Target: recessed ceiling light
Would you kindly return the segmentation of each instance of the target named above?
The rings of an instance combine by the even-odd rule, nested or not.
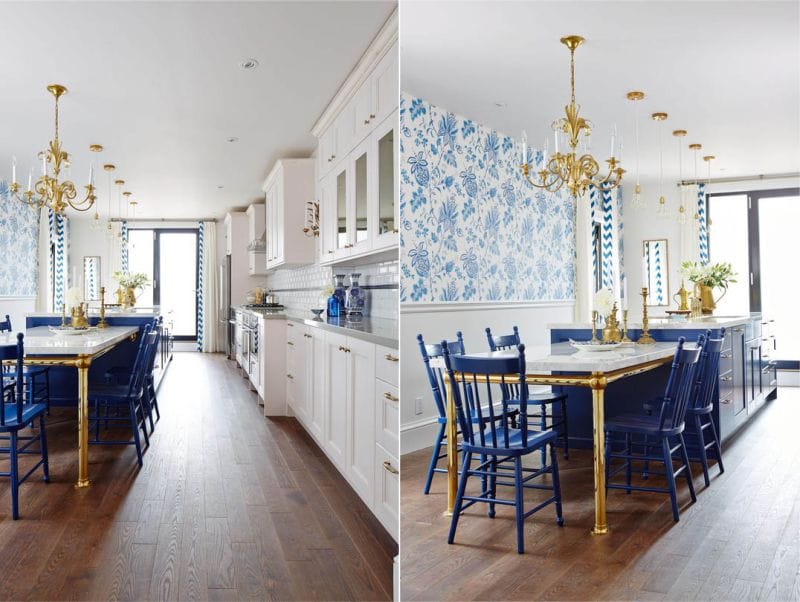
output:
[[[507,103],[502,101],[496,101],[495,100],[494,105],[499,108],[503,108],[507,107]]]
[[[249,70],[256,69],[259,65],[259,61],[254,58],[246,58],[238,64],[242,69]]]
[[[218,189],[222,189],[225,187],[222,185],[218,185],[217,187]]]
[[[227,142],[232,143],[236,142],[239,140],[238,137],[234,137],[236,136],[227,138]]]

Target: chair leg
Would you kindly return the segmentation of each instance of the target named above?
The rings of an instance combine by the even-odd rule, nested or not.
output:
[[[434,469],[437,467],[439,456],[441,452],[441,445],[444,438],[445,430],[445,425],[440,423],[440,426],[433,449],[429,465],[424,491],[424,495],[428,495],[434,474]]]
[[[540,406],[540,428],[542,432],[547,431],[546,412],[546,406],[543,402]],[[544,468],[547,464],[547,453],[546,446],[543,446],[540,451],[541,460],[541,464]]]
[[[720,473],[724,473],[724,467],[722,459],[719,439],[716,431],[713,419],[710,415],[708,417],[713,438],[715,454],[716,454]]]
[[[138,459],[138,463],[141,468],[143,465],[141,446],[139,432],[139,428],[136,415],[136,409],[132,400],[129,404],[131,427]]]
[[[492,474],[489,477],[489,486],[488,497],[496,500],[496,483],[497,461],[497,457],[493,455],[490,464],[489,469]],[[495,504],[490,501],[488,515],[491,519],[495,517]]]
[[[606,484],[606,497],[608,493],[608,486],[610,470],[610,463],[611,441],[611,432],[606,431],[604,439],[605,443],[604,450],[603,452],[605,457],[605,478],[604,480]]]
[[[95,399],[94,404],[94,417],[95,415],[94,424],[94,429],[93,427],[94,435],[94,440],[97,441],[99,440],[100,415],[99,410],[99,399]],[[107,427],[107,420],[106,422],[106,429]],[[106,411],[107,413],[107,406]]]
[[[694,426],[699,445],[700,459],[704,478],[705,486],[708,487],[710,483],[708,468],[708,460],[705,445],[705,440],[700,415],[694,413]]]
[[[45,381],[46,403],[46,413],[49,417],[50,413],[50,409],[51,401],[50,397],[51,393],[50,380],[50,372],[48,368],[45,372]]]
[[[448,537],[448,544],[452,544],[454,542],[454,538],[463,502],[463,497],[467,480],[470,474],[469,472],[469,468],[471,460],[471,452],[466,452],[464,465],[458,487],[450,529]]]
[[[16,521],[19,517],[18,504],[19,475],[18,468],[18,433],[15,431],[11,431],[9,440],[10,462],[10,475],[11,487],[12,509],[12,519]]]
[[[524,519],[523,496],[522,469],[521,456],[515,457],[515,504],[516,516],[517,548],[518,554],[524,554]]]
[[[670,450],[670,445],[667,437],[662,438],[662,445],[663,459],[665,467],[665,472],[668,484],[673,516],[675,522],[679,522],[679,514],[677,502],[675,478],[674,477],[674,472]]]
[[[631,493],[632,462],[632,439],[630,433],[625,433],[625,452],[628,457],[625,459],[626,467],[626,483],[627,487],[626,494],[630,495]]]
[[[561,399],[561,416],[563,433],[564,441],[564,458],[568,460],[569,458],[569,446],[568,425],[567,414],[566,401],[566,397]]]
[[[151,435],[154,431],[153,411],[152,400],[149,388],[145,387],[143,394],[142,400],[146,410],[150,425],[150,429]]]
[[[43,474],[43,479],[45,482],[49,482],[49,460],[46,436],[45,424],[44,417],[40,416],[39,420],[40,440]]]
[[[160,413],[158,405],[157,397],[153,381],[149,386],[153,409],[155,410],[156,416],[156,421],[160,420]]]
[[[693,484],[693,479],[687,451],[684,438],[682,432],[678,436],[681,449],[682,457],[685,467],[685,475],[690,493],[691,498],[693,502],[696,502],[696,495]]]
[[[484,474],[480,474],[481,482],[481,487],[482,495],[487,491],[488,485],[488,477]],[[487,456],[482,454],[479,457],[479,465],[484,465],[487,460]],[[485,466],[482,470],[485,472]]]
[[[558,466],[557,454],[555,448],[551,446],[551,467],[553,479],[553,487],[555,500],[557,523],[559,526],[563,526],[564,522],[562,512],[562,506],[560,482],[560,478]]]

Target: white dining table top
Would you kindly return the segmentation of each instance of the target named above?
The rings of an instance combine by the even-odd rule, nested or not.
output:
[[[84,334],[69,336],[58,335],[52,332],[48,326],[38,326],[21,331],[25,334],[23,342],[26,356],[50,356],[95,355],[119,343],[139,330],[137,326],[110,326],[104,329],[92,328]],[[17,338],[17,332],[7,332],[0,334],[0,345],[16,344]]]
[[[657,342],[649,345],[627,344],[610,351],[598,352],[579,351],[566,342],[553,344],[546,348],[526,350],[526,373],[530,374],[556,372],[595,372],[606,373],[635,366],[670,357],[674,354],[677,342]],[[472,357],[516,357],[519,353],[515,350],[503,350],[505,351],[469,353],[465,355]],[[433,358],[429,361],[432,367],[444,367],[442,358]]]

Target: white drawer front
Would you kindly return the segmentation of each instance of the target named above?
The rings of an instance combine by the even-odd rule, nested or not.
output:
[[[399,463],[396,457],[389,453],[381,446],[376,443],[375,450],[375,479],[373,511],[394,539],[398,541],[399,531],[399,488],[400,482]]]
[[[376,416],[376,441],[388,451],[396,456],[399,456],[399,401],[398,388],[379,379],[375,379]]]
[[[387,383],[396,387],[399,382],[399,352],[395,349],[376,345],[376,378],[380,379]]]

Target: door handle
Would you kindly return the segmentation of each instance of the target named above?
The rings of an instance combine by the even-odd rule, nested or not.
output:
[[[398,470],[392,466],[391,462],[387,461],[383,461],[383,468],[387,471],[391,473],[396,475],[400,473],[399,472]]]

